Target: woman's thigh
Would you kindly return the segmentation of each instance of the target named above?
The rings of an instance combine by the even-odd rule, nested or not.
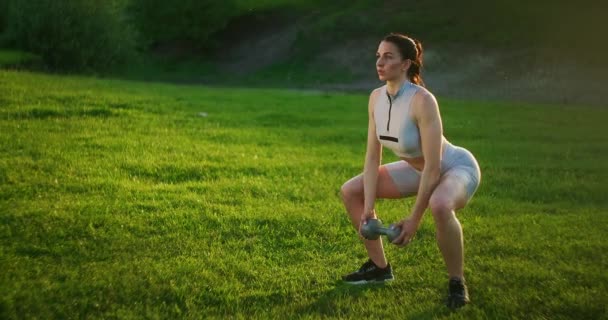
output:
[[[417,193],[420,181],[420,173],[407,164],[405,161],[398,161],[380,166],[378,176],[376,191],[376,198],[393,199],[408,197]],[[363,174],[360,174],[347,182],[348,189],[355,193],[362,195],[364,191]]]
[[[443,174],[438,185],[434,190],[430,200],[431,204],[439,202],[442,202],[442,206],[446,206],[450,207],[454,210],[458,210],[464,208],[469,201],[473,196],[479,184],[478,179],[475,175],[470,172],[469,168],[452,168]]]

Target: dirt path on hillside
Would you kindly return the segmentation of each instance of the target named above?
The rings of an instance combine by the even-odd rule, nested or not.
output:
[[[585,62],[568,59],[556,61],[540,51],[527,49],[497,50],[451,45],[434,46],[430,43],[425,43],[423,76],[428,88],[438,96],[454,98],[485,100],[518,101],[541,103],[590,105],[608,107],[608,67],[586,66]],[[223,48],[228,52],[215,62],[223,69],[239,76],[246,76],[268,67],[288,60],[299,30],[306,26],[306,20],[297,20],[278,23],[270,20],[261,25],[257,22],[246,21],[250,24],[257,23],[259,27],[252,28],[246,33],[247,28],[238,25],[235,29],[240,31],[229,48]],[[347,42],[336,44],[313,57],[307,68],[312,69],[348,70],[352,81],[341,83],[318,83],[304,89],[325,90],[369,91],[382,84],[377,81],[374,67],[377,39],[353,39]]]
[[[608,68],[585,66],[584,62],[559,63],[544,57],[541,52],[530,50],[522,50],[509,52],[489,50],[479,48],[463,50],[455,47],[427,48],[424,59],[423,78],[428,88],[438,96],[467,99],[513,101],[560,104],[576,104],[608,107]],[[370,66],[352,63],[348,65],[358,80],[349,83],[333,85],[334,89],[349,90],[369,90],[380,84],[376,79],[373,61],[369,61]],[[340,56],[355,55],[353,48],[344,48],[324,55],[329,56]]]

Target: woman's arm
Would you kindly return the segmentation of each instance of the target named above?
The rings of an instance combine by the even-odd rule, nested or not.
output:
[[[370,98],[368,104],[368,128],[367,147],[365,161],[363,178],[364,184],[364,210],[361,222],[362,223],[373,216],[376,197],[377,180],[379,168],[381,161],[382,147],[378,140],[376,133],[376,129],[374,115],[374,106],[380,90],[376,89],[370,94]]]
[[[442,123],[437,102],[431,93],[424,92],[413,105],[414,111],[414,116],[416,117],[419,129],[424,159],[424,167],[422,171],[418,192],[415,203],[410,216],[400,221],[396,226],[402,229],[400,236],[395,239],[393,243],[402,246],[408,244],[415,233],[422,219],[424,213],[428,205],[432,193],[440,181],[441,163],[441,156],[443,136]]]
[[[443,134],[442,123],[437,102],[432,94],[425,92],[420,98],[420,103],[415,107],[420,135],[424,160],[424,167],[422,171],[417,197],[410,217],[419,223],[427,207],[432,193],[439,182],[440,178]]]

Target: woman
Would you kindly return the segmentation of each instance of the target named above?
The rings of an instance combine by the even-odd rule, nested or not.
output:
[[[478,164],[472,154],[465,149],[453,145],[443,136],[442,123],[437,102],[432,94],[425,89],[420,74],[423,50],[420,42],[407,36],[399,34],[390,34],[381,41],[378,48],[376,67],[379,79],[386,82],[385,86],[375,89],[370,95],[368,107],[369,116],[367,146],[364,173],[349,180],[341,188],[342,199],[353,224],[358,231],[369,219],[377,217],[374,208],[376,198],[400,198],[417,195],[411,214],[396,224],[402,230],[400,236],[392,242],[399,246],[405,246],[411,241],[421,221],[426,208],[430,207],[436,226],[436,237],[449,273],[448,306],[454,308],[463,306],[469,301],[464,275],[462,228],[454,212],[464,207],[474,194],[480,182],[481,175]],[[351,283],[383,282],[393,280],[392,270],[384,255],[382,240],[363,240],[370,259],[358,270],[343,277],[344,281]],[[401,159],[397,162],[381,165],[382,146],[388,147]]]

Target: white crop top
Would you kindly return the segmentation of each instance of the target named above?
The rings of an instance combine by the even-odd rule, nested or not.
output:
[[[414,158],[422,156],[422,151],[419,128],[410,111],[412,99],[414,95],[421,87],[408,81],[406,81],[394,97],[388,94],[386,85],[382,87],[374,108],[374,114],[376,129],[376,135],[382,145],[390,149],[399,157]]]

